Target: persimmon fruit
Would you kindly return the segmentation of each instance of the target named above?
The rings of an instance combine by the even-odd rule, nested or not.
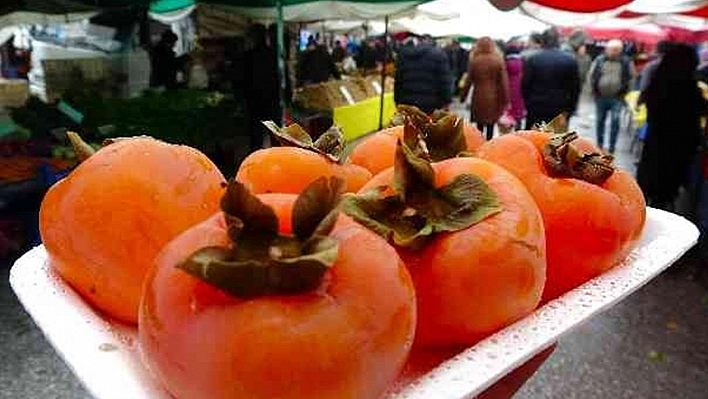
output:
[[[545,240],[541,216],[532,198],[519,180],[502,168],[484,160],[467,157],[454,158],[431,164],[400,141],[397,145],[395,166],[378,174],[363,187],[358,194],[345,197],[342,210],[357,222],[384,236],[394,245],[413,278],[418,304],[417,347],[449,347],[472,344],[532,312],[539,303],[545,279]]]
[[[349,158],[352,163],[364,167],[374,175],[388,168],[393,166],[397,141],[404,137],[404,125],[397,125],[374,133],[365,138],[352,149]],[[457,147],[457,153],[450,156],[455,156],[460,152],[473,152],[485,142],[480,132],[475,126],[465,123],[462,119],[451,114],[439,113],[434,118],[429,118],[413,107],[405,107],[399,110],[402,119],[411,118],[417,118],[417,125],[419,129],[430,129],[433,124],[449,117],[451,124],[444,133],[445,137],[442,144],[449,145],[450,141],[454,142],[454,131],[450,131],[456,123],[460,124],[464,147]],[[438,161],[443,159],[434,159]]]
[[[151,138],[141,137],[120,140],[101,149],[84,161],[67,177],[50,188],[42,202],[40,210],[40,232],[53,268],[88,302],[106,314],[128,323],[136,323],[138,309],[144,277],[154,258],[166,243],[189,227],[210,217],[218,208],[218,201],[223,191],[221,185],[225,180],[217,168],[205,155],[190,147],[168,144]]]
[[[169,243],[156,260],[156,266],[147,280],[140,314],[139,339],[147,364],[171,394],[180,399],[271,398],[309,399],[379,398],[402,369],[413,341],[416,319],[414,288],[408,272],[394,249],[379,236],[357,225],[339,224],[330,232],[337,217],[331,210],[334,205],[335,178],[320,178],[307,187],[299,197],[292,194],[269,194],[254,196],[242,184],[232,181],[222,202],[223,212],[188,230]]]
[[[627,256],[641,235],[646,216],[645,203],[641,190],[630,174],[613,166],[611,156],[604,154],[588,141],[579,138],[573,133],[555,134],[538,130],[522,132],[503,136],[492,140],[479,149],[478,155],[507,169],[523,182],[537,203],[543,217],[546,233],[548,260],[547,279],[543,297],[544,302],[553,299],[611,268]]]
[[[283,146],[259,150],[252,153],[243,161],[237,172],[236,178],[255,194],[272,193],[287,193],[298,194],[311,183],[321,177],[338,177],[344,180],[346,192],[355,192],[363,186],[372,176],[370,172],[363,167],[345,161],[339,158],[343,139],[337,128],[331,129],[318,140],[314,142],[306,132],[297,125],[292,125],[284,129],[281,129],[269,122],[267,126],[280,141]]]

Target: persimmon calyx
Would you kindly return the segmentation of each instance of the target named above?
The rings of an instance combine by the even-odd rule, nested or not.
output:
[[[456,115],[440,110],[435,111],[430,117],[415,107],[406,105],[397,106],[398,124],[405,124],[405,129],[416,129],[420,138],[425,144],[426,150],[429,154],[430,159],[435,162],[456,157],[461,154],[469,153],[464,134],[464,121]]]
[[[280,128],[273,121],[262,121],[263,125],[274,135],[281,145],[296,147],[312,151],[322,155],[333,162],[340,162],[345,143],[344,137],[340,129],[335,126],[333,126],[320,136],[317,140],[313,141],[311,136],[298,124],[292,124],[284,128]]]
[[[68,130],[66,134],[70,142],[79,161],[79,162],[83,162],[95,153],[96,151],[93,147],[84,141],[82,137],[78,133]]]
[[[401,104],[397,106],[392,122],[393,125],[405,125],[406,123],[410,123],[422,129],[431,123],[431,117],[429,116],[418,108],[410,105]]]
[[[394,181],[391,187],[383,186],[358,195],[347,195],[343,198],[341,206],[342,211],[366,227],[382,236],[397,246],[415,250],[420,249],[438,233],[459,231],[477,223],[501,211],[502,207],[495,192],[480,178],[471,174],[463,174],[458,176],[450,183],[439,188],[434,186],[434,171],[429,161],[417,155],[406,145],[399,140],[396,148],[394,170]]]
[[[568,132],[568,119],[566,113],[560,113],[553,119],[549,122],[542,122],[534,127],[536,129],[544,132],[558,134],[562,134]]]
[[[334,263],[338,256],[338,245],[336,240],[328,236],[334,227],[338,216],[337,208],[344,185],[342,179],[322,177],[312,183],[298,196],[293,207],[292,216],[293,236],[279,234],[277,216],[272,208],[261,201],[242,184],[234,180],[230,180],[221,203],[227,227],[227,233],[233,244],[231,247],[210,247],[199,249],[176,267],[234,296],[244,298],[267,295],[287,295],[298,294],[312,290],[318,287],[324,274]]]
[[[572,143],[579,136],[574,132],[567,132],[569,133],[558,134],[551,137],[543,150],[543,154],[544,164],[549,174],[554,177],[567,177],[579,179],[588,182],[592,184],[601,185],[614,173],[615,169],[612,156],[608,154],[603,154],[598,152],[586,153],[576,148]]]

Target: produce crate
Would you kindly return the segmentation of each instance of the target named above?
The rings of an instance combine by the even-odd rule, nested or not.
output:
[[[303,108],[324,110],[353,105],[349,101],[339,88],[344,87],[349,93],[354,103],[358,103],[378,97],[379,93],[375,89],[374,82],[380,86],[380,77],[367,77],[365,78],[351,78],[339,80],[331,80],[326,82],[304,86],[295,90],[293,100],[297,105]],[[387,78],[386,85],[386,92],[391,92],[393,89],[393,79]]]
[[[23,106],[29,97],[29,86],[28,81],[20,79],[0,79],[0,107],[19,107]]]
[[[642,237],[636,249],[620,264],[600,276],[548,303],[531,315],[504,329],[439,365],[425,375],[390,392],[388,399],[455,399],[471,397],[480,393],[502,377],[551,345],[564,335],[592,317],[609,308],[648,282],[669,266],[696,243],[699,233],[695,226],[683,218],[667,212],[649,208]],[[91,394],[98,399],[166,399],[171,397],[148,372],[142,362],[138,350],[136,329],[106,318],[86,304],[48,265],[47,252],[40,246],[27,253],[16,262],[10,273],[10,283],[20,301],[50,342]]]
[[[117,84],[120,79],[122,74],[113,60],[109,58],[80,58],[78,59],[60,59],[42,60],[42,66],[44,73],[44,80],[45,84],[47,101],[50,102],[60,99],[65,92],[70,89],[79,82],[103,83],[105,94],[110,95],[112,87],[112,82]]]

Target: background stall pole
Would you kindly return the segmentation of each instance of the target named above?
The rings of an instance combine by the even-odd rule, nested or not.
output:
[[[379,119],[379,130],[383,129],[383,122],[384,104],[385,94],[386,64],[390,56],[389,51],[388,38],[389,16],[385,16],[384,42],[383,42],[385,51],[384,54],[384,60],[382,65],[381,76],[381,85]]]
[[[280,125],[284,127],[285,121],[285,115],[286,111],[285,106],[286,76],[285,50],[284,35],[284,25],[283,4],[283,0],[276,0],[277,14],[277,19],[276,23],[277,31],[277,52],[279,84],[279,102],[281,114],[280,117]]]

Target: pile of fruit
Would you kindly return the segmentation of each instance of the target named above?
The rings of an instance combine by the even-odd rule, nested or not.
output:
[[[349,105],[348,100],[341,91],[340,87],[346,88],[354,102],[359,102],[379,95],[373,83],[380,84],[380,77],[375,76],[363,78],[359,77],[342,79],[307,85],[295,90],[293,100],[298,106],[307,109],[312,109],[327,110]],[[393,79],[387,78],[385,91],[389,92],[393,90]]]
[[[54,269],[89,303],[109,317],[138,325],[139,341],[146,366],[175,398],[378,398],[392,388],[413,349],[432,350],[467,347],[533,312],[537,307],[613,267],[635,246],[645,221],[645,203],[636,182],[593,145],[552,124],[540,130],[507,135],[485,143],[478,132],[454,115],[437,112],[430,117],[411,107],[402,107],[397,119],[402,125],[376,133],[362,142],[346,158],[341,134],[335,127],[315,141],[297,125],[281,129],[271,123],[266,124],[283,146],[256,151],[243,162],[234,179],[227,180],[204,155],[189,147],[171,145],[146,137],[116,140],[89,156],[64,180],[54,186],[45,197],[40,214],[41,232]]]

